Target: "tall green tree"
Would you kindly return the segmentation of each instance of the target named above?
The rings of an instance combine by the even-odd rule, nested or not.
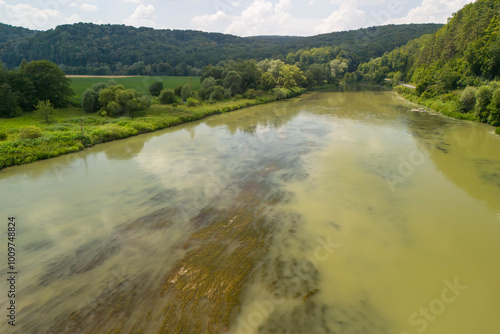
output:
[[[22,72],[34,85],[36,93],[36,99],[39,101],[49,100],[54,107],[58,108],[67,106],[69,102],[69,97],[73,95],[73,91],[70,87],[70,80],[66,78],[64,72],[55,64],[46,60],[40,61],[33,61],[26,65]]]

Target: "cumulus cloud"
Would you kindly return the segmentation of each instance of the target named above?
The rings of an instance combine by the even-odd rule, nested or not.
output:
[[[84,3],[79,7],[85,11],[98,11],[98,7],[95,5],[90,4],[86,3]]]
[[[339,9],[333,11],[331,15],[321,21],[321,22],[315,29],[315,33],[328,33],[336,31],[341,31],[360,28],[364,26],[366,19],[366,15],[365,11],[358,9],[356,4],[351,3],[347,3],[345,2],[340,5]]]
[[[274,34],[278,35],[283,34],[288,34],[290,30],[294,25],[290,11],[292,4],[291,0],[281,0],[273,4],[272,2],[263,0],[255,0],[245,9],[243,11],[240,16],[233,17],[233,21],[225,31],[227,33],[245,36],[267,34]]]
[[[445,23],[452,13],[457,11],[467,4],[473,2],[473,0],[423,0],[420,6],[411,9],[405,17],[401,18],[391,19],[384,23],[388,24],[422,23]]]
[[[82,20],[79,15],[75,14],[68,17],[66,16],[58,10],[48,8],[44,9],[36,8],[28,4],[22,4],[10,5],[5,2],[6,1],[0,0],[0,21],[4,23],[16,26],[22,26],[30,29],[39,30],[46,30],[62,24],[70,24],[83,21]]]
[[[139,27],[143,26],[150,27],[157,27],[156,21],[157,17],[156,16],[156,8],[152,5],[147,5],[141,4],[136,8],[134,12],[129,18],[123,19],[123,23],[134,26]]]

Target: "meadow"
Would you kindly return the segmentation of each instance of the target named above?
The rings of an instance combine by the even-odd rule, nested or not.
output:
[[[163,82],[164,88],[173,89],[177,87],[188,83],[190,77],[184,76],[123,76],[109,77],[87,76],[70,76],[71,82],[71,87],[75,93],[71,99],[71,101],[80,102],[84,92],[93,85],[101,82],[106,83],[113,80],[122,85],[128,89],[136,89],[139,93],[148,95],[150,94],[148,89],[150,85],[157,81]],[[191,79],[193,90],[198,90],[201,86],[199,77],[191,77]]]

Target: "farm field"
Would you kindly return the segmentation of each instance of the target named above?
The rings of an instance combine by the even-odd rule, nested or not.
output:
[[[108,81],[113,80],[127,88],[134,89],[143,94],[149,94],[148,87],[156,81],[162,81],[165,89],[169,88],[174,89],[180,85],[186,84],[189,80],[189,76],[68,76],[71,80],[71,87],[75,93],[71,100],[80,101],[84,91],[93,85],[102,82],[107,83]],[[197,90],[201,87],[199,77],[191,77],[193,88],[193,90]]]

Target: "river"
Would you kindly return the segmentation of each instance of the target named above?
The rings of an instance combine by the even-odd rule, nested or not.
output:
[[[1,247],[7,249],[7,217],[17,218],[16,253],[16,327],[7,325],[8,285],[4,279],[1,286],[2,332],[15,333],[221,333],[262,333],[471,334],[498,334],[500,327],[500,265],[500,139],[488,125],[456,120],[420,110],[391,92],[350,89],[341,91],[308,93],[298,98],[239,110],[145,135],[96,146],[81,152],[0,171]],[[2,275],[8,272],[6,255],[0,263]]]

